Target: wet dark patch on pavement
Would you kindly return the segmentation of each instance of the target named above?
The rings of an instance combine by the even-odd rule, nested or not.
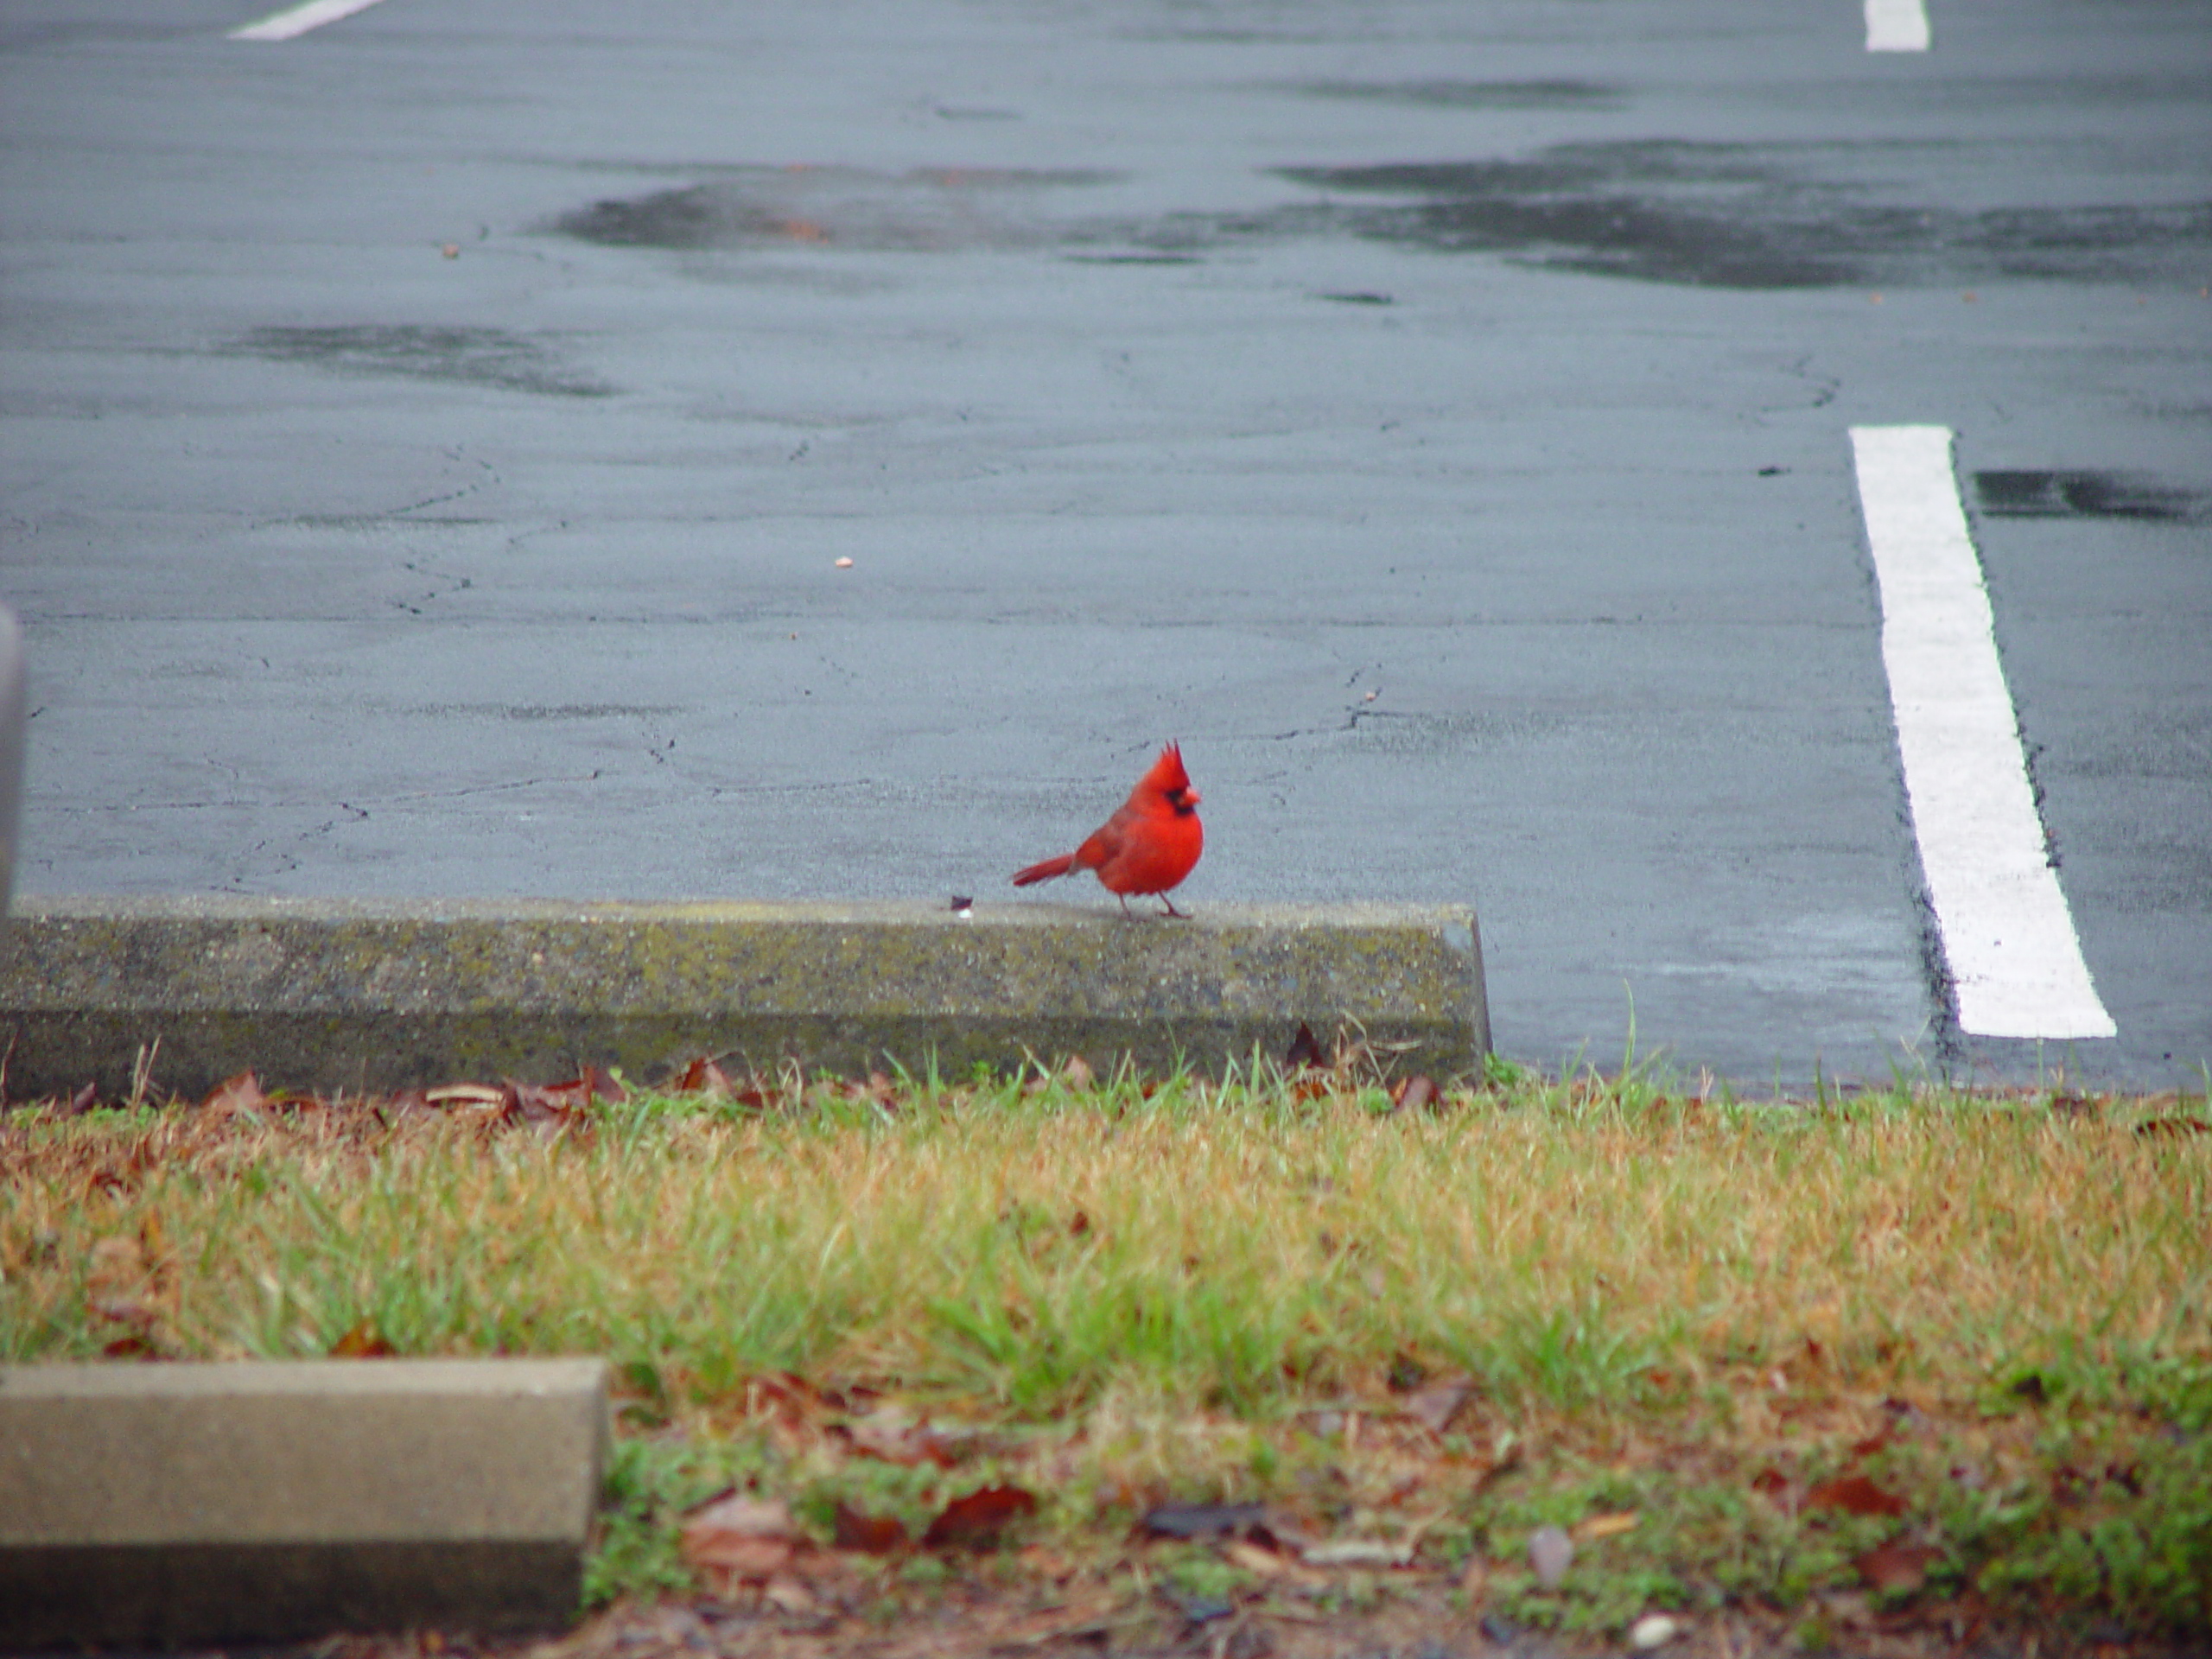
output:
[[[2142,474],[2093,470],[1985,470],[1972,474],[1980,511],[1991,517],[2116,518],[2169,522],[2195,522],[2212,516],[2212,493],[2173,486]]]
[[[1490,251],[1519,256],[1551,266],[1667,281],[1750,288],[1822,286],[1856,280],[1857,273],[1824,239],[1776,234],[1787,207],[1806,208],[1799,193],[1742,146],[1665,143],[1559,146],[1533,159],[1285,169],[1282,176],[1338,194],[1402,196],[1402,206],[1339,207],[1345,227],[1355,234],[1445,251]]]
[[[1620,108],[1628,102],[1625,89],[1608,84],[1572,79],[1544,79],[1517,81],[1478,81],[1446,79],[1383,82],[1325,80],[1287,84],[1285,89],[1317,98],[1385,103],[1426,108],[1527,111]]]
[[[404,325],[352,325],[327,327],[264,327],[226,342],[219,349],[223,353],[312,365],[345,372],[395,375],[545,395],[595,397],[611,395],[615,388],[565,367],[551,350],[531,338],[499,328]]]
[[[2136,282],[2179,276],[2195,285],[2212,247],[2212,203],[1959,211],[1880,201],[1853,174],[1867,164],[1866,146],[1816,144],[1768,147],[1662,140],[1555,145],[1524,157],[1272,169],[1274,176],[1314,189],[1315,199],[1248,213],[1179,212],[1137,220],[1053,215],[1059,191],[1115,181],[1121,175],[1082,170],[926,169],[895,175],[836,167],[728,168],[708,181],[592,203],[557,217],[550,229],[598,245],[683,251],[817,246],[880,252],[1049,248],[1089,263],[1185,264],[1221,249],[1308,238],[1362,238],[1445,253],[1488,253],[1535,266],[1664,283],[1748,289],[1952,284],[2010,277]],[[1592,90],[1580,82],[1531,82],[1514,86]]]
[[[1078,169],[930,168],[894,175],[839,167],[762,168],[704,183],[626,199],[605,199],[557,217],[551,227],[563,234],[601,245],[681,251],[817,245],[880,251],[928,251],[1029,246],[1048,238],[1043,226],[1013,212],[1014,200],[1040,190],[1110,183],[1120,175]]]
[[[1402,198],[1387,207],[1333,201],[1330,212],[1351,233],[1443,251],[1491,251],[1548,267],[1664,282],[1745,289],[1783,289],[1873,283],[1899,286],[1981,277],[2131,278],[2196,264],[2212,249],[2212,203],[2144,207],[2006,208],[1974,213],[1870,202],[1860,187],[1818,176],[1821,163],[1848,157],[1820,146],[1774,149],[1665,141],[1557,145],[1526,159],[1281,169],[1280,175],[1342,196]]]

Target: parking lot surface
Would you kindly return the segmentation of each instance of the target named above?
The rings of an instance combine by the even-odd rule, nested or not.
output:
[[[1470,900],[1479,906],[1498,1048],[1545,1067],[1656,1052],[1752,1089],[1914,1069],[2200,1087],[2212,1028],[2212,16],[2195,3],[1929,5],[1929,50],[1870,53],[1857,5],[1650,0],[1633,3],[861,0],[794,7],[391,0],[282,43],[228,38],[258,10],[207,0],[25,0],[0,18],[0,594],[25,620],[34,709],[18,887],[36,893],[692,898],[1015,896],[1014,869],[1075,845],[1172,737],[1204,796],[1208,852],[1178,900]],[[1850,429],[1947,426],[2042,826],[2111,1039],[1989,1039],[1960,1028],[1902,774]]]

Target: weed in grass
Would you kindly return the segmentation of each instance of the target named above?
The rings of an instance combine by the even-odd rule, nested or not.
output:
[[[583,1592],[586,1605],[601,1605],[620,1595],[648,1596],[662,1592],[680,1592],[690,1586],[691,1574],[677,1548],[677,1518],[728,1484],[727,1446],[709,1451],[689,1443],[620,1439],[615,1442],[607,1474],[596,1547],[588,1560]]]

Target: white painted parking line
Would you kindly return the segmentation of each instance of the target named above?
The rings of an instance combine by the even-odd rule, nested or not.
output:
[[[304,3],[295,5],[261,20],[230,31],[228,38],[245,41],[276,41],[289,40],[329,22],[334,22],[377,4],[378,0],[304,0]]]
[[[1853,427],[1858,484],[1884,612],[1882,645],[1911,816],[1965,1033],[1985,1036],[2056,1039],[2112,1037],[2117,1029],[2094,989],[2048,849],[2025,767],[2015,713],[1996,649],[1986,588],[1954,480],[1951,429],[1938,426]]]
[[[1931,37],[1929,22],[1922,0],[1865,0],[1864,11],[1866,33],[1866,49],[1870,52],[1929,51]]]

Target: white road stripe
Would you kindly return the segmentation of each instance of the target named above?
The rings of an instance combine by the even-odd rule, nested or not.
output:
[[[1884,610],[1882,644],[1910,811],[1965,1033],[1986,1036],[2058,1039],[2113,1037],[2117,1028],[2095,993],[2047,847],[2020,747],[2018,722],[1998,656],[1986,590],[1953,476],[1951,430],[1941,426],[1853,427],[1859,488]]]
[[[1864,12],[1866,33],[1866,49],[1870,52],[1929,51],[1930,45],[1930,25],[1922,0],[1864,0]]]
[[[290,39],[366,9],[378,0],[304,0],[303,3],[295,5],[261,20],[230,31],[228,39],[274,42]]]

